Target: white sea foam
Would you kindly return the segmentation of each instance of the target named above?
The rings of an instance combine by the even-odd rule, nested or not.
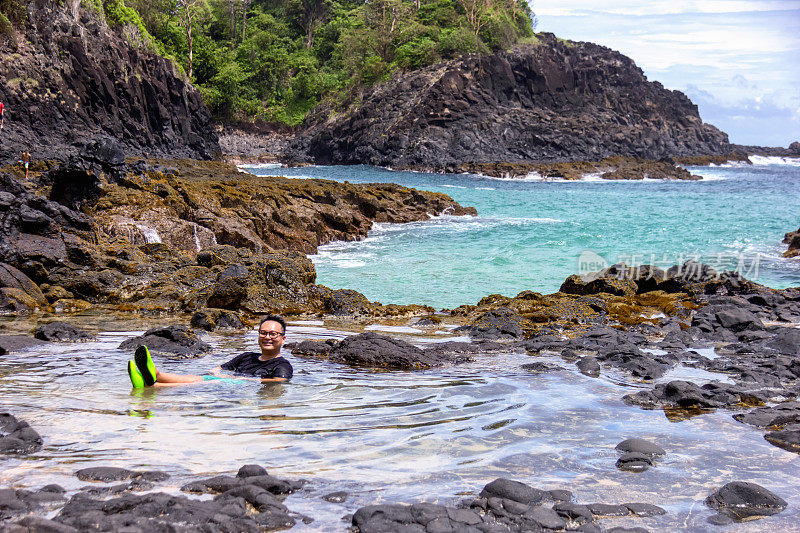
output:
[[[646,183],[670,181],[678,181],[670,178],[660,179],[653,178],[631,179],[606,179],[602,177],[602,173],[589,173],[585,174],[579,179],[568,179],[557,177],[545,177],[536,172],[533,172],[521,177],[512,177],[508,176],[498,177],[481,175],[481,178],[501,181],[514,182],[535,182],[558,183],[572,184],[587,183],[605,183],[609,184],[621,182],[630,183]]]
[[[373,325],[369,325],[364,328],[365,331],[382,331],[396,333],[406,333],[415,334],[422,333],[422,330],[406,326],[395,326],[375,324]]]
[[[242,169],[268,169],[281,168],[283,165],[280,163],[259,163],[257,164],[242,164],[237,166],[237,168]]]
[[[748,157],[752,164],[759,166],[777,165],[800,166],[800,158],[792,158],[773,156],[766,156],[752,155]]]

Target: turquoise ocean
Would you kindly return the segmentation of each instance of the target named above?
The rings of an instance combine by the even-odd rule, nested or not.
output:
[[[525,289],[545,293],[556,292],[567,276],[619,262],[667,268],[690,259],[703,261],[719,270],[736,270],[749,279],[776,288],[800,286],[800,260],[780,257],[787,245],[781,243],[785,233],[800,228],[800,160],[752,156],[752,163],[688,168],[692,173],[704,177],[700,181],[649,180],[610,181],[591,176],[582,181],[546,180],[534,175],[525,178],[501,179],[471,174],[429,174],[363,166],[309,167],[287,168],[274,165],[250,165],[242,168],[257,175],[328,179],[353,183],[390,182],[423,190],[446,193],[463,205],[477,208],[478,217],[441,215],[422,222],[403,224],[375,224],[365,240],[325,244],[313,258],[318,275],[317,282],[332,288],[353,288],[376,302],[401,304],[420,303],[440,309],[475,303],[488,294],[514,296]]]

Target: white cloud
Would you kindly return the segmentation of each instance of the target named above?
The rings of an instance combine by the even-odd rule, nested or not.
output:
[[[797,0],[769,0],[765,1],[743,0],[701,0],[697,1],[685,0],[680,1],[660,0],[645,2],[633,0],[625,0],[614,2],[601,2],[594,0],[571,0],[567,1],[549,0],[536,0],[530,3],[537,14],[543,16],[562,16],[600,14],[619,14],[629,16],[646,16],[676,14],[762,12],[792,10],[799,8]]]
[[[667,88],[682,90],[700,97],[699,90],[707,94],[698,104],[703,118],[729,133],[733,141],[757,145],[752,136],[769,134],[770,142],[785,145],[799,138],[797,125],[800,106],[800,0],[722,0],[678,1],[656,0],[650,2],[586,0],[538,0],[532,3],[539,22],[537,30],[554,32],[559,37],[602,44],[631,57],[650,79],[659,81]],[[775,127],[766,127],[769,120],[775,121]]]

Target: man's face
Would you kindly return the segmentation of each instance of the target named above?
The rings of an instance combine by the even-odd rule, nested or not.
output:
[[[283,329],[280,323],[273,321],[266,321],[259,326],[258,343],[260,348],[264,351],[275,353],[279,352],[280,348],[285,340],[283,333]]]

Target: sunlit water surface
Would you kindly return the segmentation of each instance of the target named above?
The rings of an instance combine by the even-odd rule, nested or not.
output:
[[[525,179],[499,179],[470,174],[435,174],[397,171],[363,166],[281,168],[267,165],[244,167],[257,175],[328,179],[353,183],[386,182],[447,194],[463,205],[477,207],[478,217],[443,216],[409,224],[376,224],[365,241],[328,243],[313,257],[320,283],[333,288],[357,289],[370,299],[384,303],[421,303],[440,309],[475,303],[490,293],[513,296],[524,290],[555,293],[568,275],[596,269],[586,258],[611,264],[621,261],[629,265],[651,264],[665,269],[690,259],[703,261],[720,270],[737,270],[747,278],[775,288],[800,285],[800,260],[782,259],[784,234],[799,227],[800,161],[753,157],[755,164],[689,168],[692,173],[703,176],[702,181],[650,180],[611,181],[594,178],[578,181],[545,181],[535,176]]]
[[[665,517],[603,519],[602,525],[637,525],[657,530],[706,530],[711,512],[701,502],[716,486],[742,479],[763,485],[790,502],[782,514],[755,522],[726,527],[725,531],[799,530],[800,516],[799,456],[768,445],[760,431],[733,421],[730,411],[715,412],[672,423],[659,411],[647,411],[624,405],[619,398],[644,386],[616,373],[599,379],[585,378],[557,357],[535,358],[564,367],[563,371],[537,375],[520,368],[533,357],[517,353],[478,356],[473,363],[420,372],[379,372],[354,369],[320,360],[289,356],[297,372],[290,384],[272,386],[216,382],[160,390],[131,391],[124,365],[131,356],[116,349],[121,341],[142,332],[103,332],[97,342],[75,345],[59,344],[0,358],[1,407],[30,423],[45,439],[44,449],[27,457],[0,457],[0,487],[38,488],[52,482],[71,490],[87,485],[74,477],[74,470],[98,465],[165,470],[173,477],[157,489],[175,493],[191,477],[234,473],[242,464],[261,464],[278,477],[310,480],[303,490],[285,500],[290,509],[316,518],[310,526],[299,523],[294,530],[343,531],[348,523],[341,519],[361,506],[372,503],[429,501],[450,505],[477,494],[486,483],[498,477],[508,477],[544,489],[572,489],[578,502],[647,502],[662,506],[669,512]],[[255,333],[208,336],[215,354],[199,360],[155,361],[169,371],[195,373],[214,367],[242,350],[256,346]],[[617,471],[615,444],[634,435],[661,444],[668,452],[655,468],[639,474]],[[290,340],[340,338],[347,333],[323,328],[321,324],[305,323],[290,327]],[[321,496],[340,489],[351,493],[345,504],[326,503]],[[689,376],[694,370],[678,368],[674,377]],[[433,342],[421,337],[405,337],[417,343]]]

